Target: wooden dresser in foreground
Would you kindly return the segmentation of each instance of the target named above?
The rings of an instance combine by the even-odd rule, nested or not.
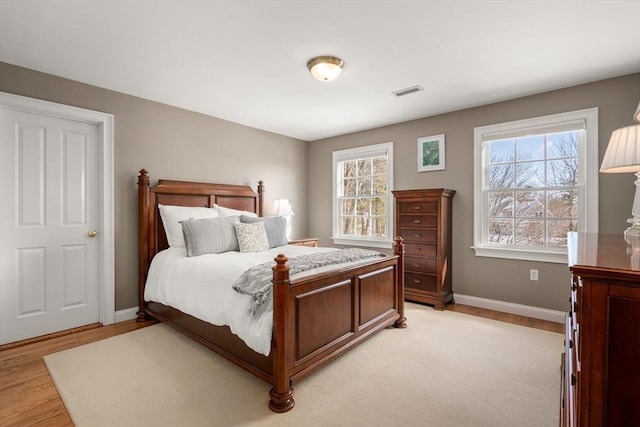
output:
[[[405,271],[404,286],[406,300],[430,304],[439,310],[443,310],[445,305],[453,300],[453,296],[451,280],[451,271],[452,199],[456,190],[442,189],[422,189],[418,190],[400,190],[392,191],[395,198],[395,233],[404,239],[406,253],[404,267]]]
[[[566,321],[565,352],[562,359],[561,426],[599,427],[640,426],[640,252],[634,252],[621,235],[592,234],[588,233],[569,233],[568,251],[570,269],[572,273],[570,307]]]

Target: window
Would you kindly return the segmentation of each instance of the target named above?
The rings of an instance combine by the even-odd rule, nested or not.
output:
[[[337,244],[341,244],[387,248],[391,247],[393,231],[392,200],[391,196],[393,169],[393,142],[385,143],[333,152],[333,241]]]
[[[597,232],[598,196],[598,179],[597,108],[589,109],[475,128],[474,134],[475,154],[474,250],[477,256],[484,256],[566,263],[567,231]]]

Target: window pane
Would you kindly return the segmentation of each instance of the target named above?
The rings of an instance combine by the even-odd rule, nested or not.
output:
[[[346,177],[355,177],[356,175],[357,162],[355,161],[346,161],[342,163],[343,171],[343,176]]]
[[[372,235],[374,236],[383,237],[387,234],[385,234],[386,228],[386,218],[384,217],[379,217],[375,216],[377,217],[372,217],[371,221],[372,225]]]
[[[544,191],[520,191],[516,193],[516,216],[520,218],[545,218]]]
[[[578,210],[578,190],[567,190],[565,191],[549,191],[547,197],[548,214],[552,217],[571,218],[578,218],[579,211]]]
[[[371,193],[371,181],[369,177],[365,177],[365,178],[360,177],[358,181],[358,195],[370,195]]]
[[[364,236],[368,236],[369,234],[369,221],[368,217],[364,217],[358,216],[356,218],[356,231],[357,235]]]
[[[489,219],[489,242],[494,243],[509,244],[513,243],[513,220],[509,220]]]
[[[341,226],[342,234],[345,235],[354,235],[355,231],[354,226],[355,228],[355,218],[351,216],[344,216],[342,217],[341,218]]]
[[[544,135],[537,135],[535,136],[529,136],[522,138],[518,138],[516,141],[516,151],[517,155],[516,159],[519,161],[538,160],[543,160],[545,150]]]
[[[512,217],[513,215],[514,202],[513,197],[513,192],[490,192],[488,198],[489,216],[494,217]]]
[[[552,159],[557,158],[578,157],[578,147],[579,131],[574,131],[570,132],[566,132],[551,134],[547,134],[547,158]]]
[[[544,245],[544,221],[528,220],[517,221],[516,238],[516,245],[525,245],[540,246]]]
[[[506,140],[500,140],[490,141],[488,144],[489,164],[509,162],[513,161],[514,157],[514,139],[508,139]]]
[[[355,199],[351,198],[345,198],[340,201],[341,203],[341,211],[343,215],[354,215],[355,213]]]
[[[368,198],[358,198],[357,201],[356,215],[369,215],[370,211],[369,200]]]
[[[382,177],[383,176],[375,176],[373,181],[373,185],[372,194],[375,195],[386,195],[387,193],[387,189],[386,176]]]
[[[570,231],[578,231],[578,220],[548,220],[548,240],[547,245],[554,247],[566,247],[567,241],[567,233]]]
[[[516,186],[522,188],[540,187],[543,186],[544,180],[544,162],[525,162],[525,163],[516,163]]]
[[[364,159],[362,160],[358,160],[358,176],[362,177],[365,176],[370,176],[372,171],[372,160],[370,159]]]
[[[385,199],[379,198],[375,198],[371,200],[371,214],[374,215],[378,216],[382,216],[386,215],[386,212]]]
[[[353,196],[357,195],[356,192],[356,179],[346,178],[343,181],[343,195],[346,196]]]
[[[382,175],[386,181],[387,167],[387,162],[386,158],[383,157],[373,158],[373,174],[376,175]]]
[[[512,188],[515,181],[515,164],[508,164],[504,165],[489,166],[489,173],[490,189]]]
[[[567,159],[557,160],[547,162],[547,185],[551,187],[556,186],[575,186],[578,182],[578,162],[576,158],[565,158]]]

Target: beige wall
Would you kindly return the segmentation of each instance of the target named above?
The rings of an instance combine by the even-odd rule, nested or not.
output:
[[[456,293],[558,310],[566,310],[568,294],[568,268],[561,264],[532,262],[476,257],[473,250],[473,169],[473,133],[474,127],[593,107],[599,107],[599,160],[603,157],[611,132],[615,129],[633,123],[632,116],[640,99],[640,73],[489,105],[450,113],[313,142],[309,143],[308,158],[308,177],[309,193],[314,195],[308,199],[308,231],[312,235],[321,237],[321,245],[331,245],[331,155],[333,150],[348,148],[390,141],[394,141],[394,189],[433,188],[445,187],[457,190],[453,202],[453,289]],[[632,174],[599,174],[599,231],[609,233],[622,233],[630,216],[634,187]],[[416,173],[417,137],[434,135],[446,133],[446,171]],[[532,267],[539,270],[539,282],[529,281],[529,271]]]
[[[599,148],[601,160],[612,130],[632,123],[631,116],[640,98],[640,73],[509,101],[446,114],[309,143],[243,126],[222,120],[0,62],[0,91],[12,93],[114,114],[115,118],[115,158],[116,310],[136,306],[137,266],[137,230],[135,177],[141,167],[149,170],[152,181],[161,178],[255,185],[260,178],[267,184],[266,202],[267,215],[275,199],[288,197],[296,213],[293,223],[293,237],[318,236],[322,245],[331,246],[331,154],[333,150],[390,141],[395,143],[395,189],[448,187],[457,190],[453,203],[453,289],[457,293],[559,310],[566,309],[568,271],[565,265],[475,257],[472,249],[473,235],[473,127],[592,107],[599,107]],[[621,233],[630,214],[633,195],[633,177],[629,174],[600,174],[600,232]],[[440,133],[446,133],[446,171],[416,173],[416,138]],[[529,268],[538,268],[540,279],[537,283],[528,281]]]
[[[159,178],[239,184],[248,184],[255,188],[261,178],[266,184],[265,203],[266,214],[272,213],[273,201],[279,198],[289,198],[296,215],[292,223],[292,233],[294,237],[306,236],[306,142],[240,125],[219,119],[26,69],[0,62],[0,91],[21,95],[113,114],[115,118],[115,153],[114,178],[115,184],[116,310],[137,306],[137,193],[135,179],[140,168],[148,169],[153,183]]]

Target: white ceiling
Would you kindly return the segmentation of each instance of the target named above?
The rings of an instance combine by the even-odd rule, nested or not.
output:
[[[359,0],[323,1],[103,0],[0,0],[0,60],[40,71],[191,110],[268,131],[310,141],[640,71],[640,1],[453,1],[371,1]],[[336,55],[346,62],[344,73],[336,80],[327,84],[313,79],[306,69],[307,60],[317,55]],[[418,84],[425,90],[396,99],[391,92]]]

